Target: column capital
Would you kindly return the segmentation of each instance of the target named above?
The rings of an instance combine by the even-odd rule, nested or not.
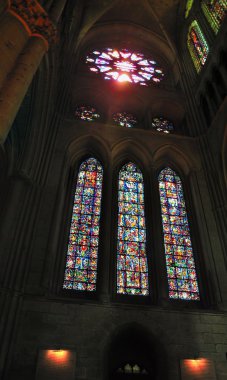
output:
[[[46,11],[42,7],[37,0],[9,0],[9,12],[13,14],[20,21],[31,36],[35,36],[39,37],[43,39],[48,48],[50,44],[56,42],[57,31],[56,27],[50,19]]]

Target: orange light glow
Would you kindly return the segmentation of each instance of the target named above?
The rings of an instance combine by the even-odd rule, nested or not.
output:
[[[59,364],[66,363],[68,361],[69,357],[69,352],[66,350],[47,350],[46,353],[46,359],[53,362],[57,364],[57,363]]]
[[[123,74],[119,76],[117,80],[119,82],[132,82],[130,78],[127,74]]]
[[[198,375],[200,379],[200,376],[208,375],[209,374],[210,364],[208,359],[203,358],[200,358],[196,359],[187,359],[183,360],[184,368],[188,376],[193,376],[193,380],[195,375],[196,376],[195,378],[196,380]]]

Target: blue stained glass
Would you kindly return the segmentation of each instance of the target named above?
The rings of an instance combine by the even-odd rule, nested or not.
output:
[[[117,255],[117,294],[140,295],[149,295],[148,284],[148,272],[146,252],[146,233],[145,226],[144,203],[144,198],[143,177],[141,172],[134,163],[129,163],[123,166],[119,174],[118,210],[118,232]]]
[[[94,158],[89,158],[81,164],[78,176],[73,208],[69,238],[66,265],[63,287],[63,289],[67,289],[85,291],[96,291],[97,268],[99,235],[99,228],[101,204],[102,188],[103,172],[101,164]]]
[[[194,259],[189,227],[182,185],[180,177],[170,168],[164,168],[159,175],[159,186],[161,206],[162,221],[164,238],[165,253],[167,273],[169,289],[169,297],[173,299],[192,300],[199,300],[200,298]]]

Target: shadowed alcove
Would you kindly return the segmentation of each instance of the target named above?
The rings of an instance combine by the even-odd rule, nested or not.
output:
[[[161,344],[153,334],[142,326],[136,323],[132,323],[123,326],[118,330],[115,333],[110,344],[108,355],[108,363],[109,367],[108,372],[108,380],[115,380],[126,379],[129,380],[157,380],[168,379],[167,372],[167,361],[165,351]]]

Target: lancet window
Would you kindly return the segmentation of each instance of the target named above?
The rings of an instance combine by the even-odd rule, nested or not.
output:
[[[135,164],[130,162],[130,163],[124,165],[120,171],[119,176],[118,205],[118,228],[117,251],[117,294],[140,295],[149,295],[148,284],[148,271],[146,251],[146,231],[145,222],[144,199],[144,191],[143,176],[140,170]]]
[[[198,284],[191,238],[191,237],[182,184],[180,177],[171,168],[167,167],[160,172],[158,180],[159,180],[159,189],[161,205],[162,225],[163,229],[165,254],[169,293],[169,297],[172,299],[191,300],[199,300],[200,298]]]
[[[92,292],[96,290],[98,253],[99,243],[99,237],[101,206],[103,171],[101,164],[94,158],[89,158],[80,165],[75,192],[69,237],[65,273],[64,278],[63,289],[71,290],[86,291]]]
[[[209,23],[215,34],[217,34],[225,18],[227,11],[227,1],[225,0],[202,0],[201,2],[201,6],[206,17]]]
[[[199,72],[204,65],[206,61],[208,56],[209,50],[208,44],[200,27],[197,21],[195,20],[191,23],[188,34],[187,41],[188,48],[197,72]]]

